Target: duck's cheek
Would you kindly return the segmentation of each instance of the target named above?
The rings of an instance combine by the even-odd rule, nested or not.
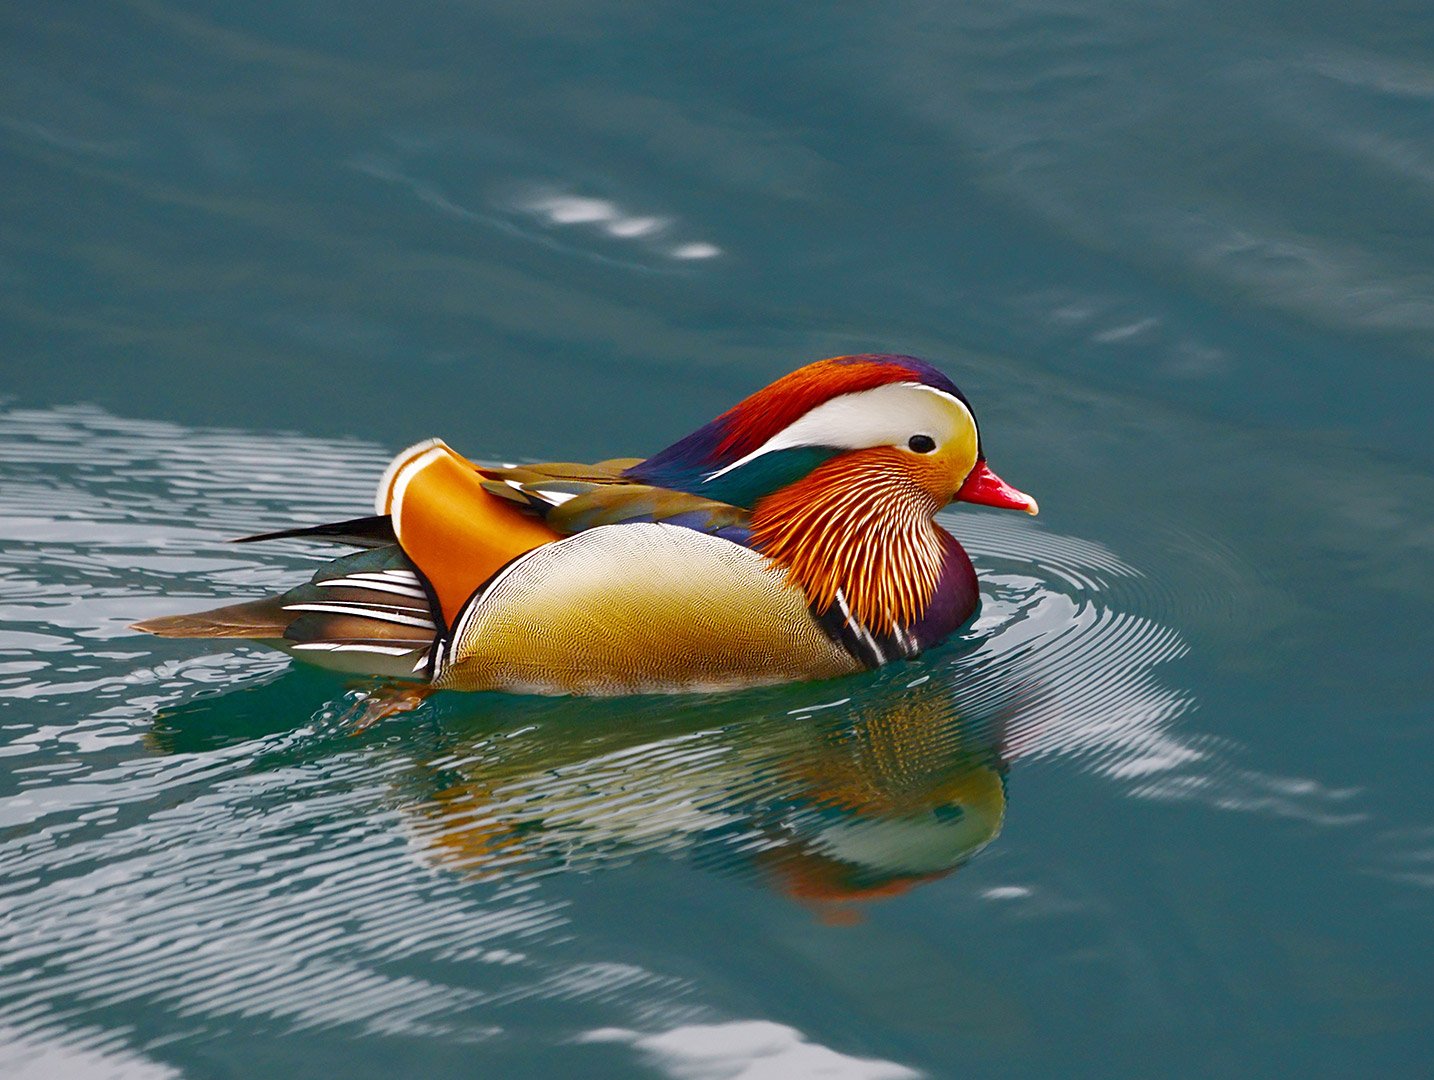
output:
[[[913,479],[919,487],[931,497],[937,507],[944,506],[951,501],[960,487],[969,466],[960,455],[952,453],[939,453],[911,461],[910,470]]]

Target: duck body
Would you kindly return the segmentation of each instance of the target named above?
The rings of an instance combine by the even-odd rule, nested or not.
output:
[[[961,545],[934,521],[935,512],[955,498],[1035,512],[1035,501],[1004,484],[986,467],[971,407],[944,375],[915,358],[868,355],[824,360],[796,370],[652,458],[494,468],[471,462],[435,439],[398,454],[379,483],[373,517],[246,538],[256,540],[295,536],[348,543],[365,549],[326,564],[306,583],[278,597],[135,624],[162,637],[251,637],[332,668],[425,680],[437,688],[556,694],[618,694],[715,690],[845,675],[918,655],[967,623],[980,603],[976,574]]]

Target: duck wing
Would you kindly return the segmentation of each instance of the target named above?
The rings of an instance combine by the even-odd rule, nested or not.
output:
[[[388,516],[398,544],[428,582],[443,624],[448,627],[474,591],[514,558],[561,537],[540,519],[487,490],[481,468],[436,438],[411,447],[396,457],[380,482],[375,501],[376,513]]]
[[[541,520],[486,492],[478,468],[435,439],[401,453],[384,477],[373,516],[261,534],[242,541],[298,537],[357,544],[369,549],[324,565],[308,583],[278,596],[201,612],[141,621],[132,628],[165,637],[247,638],[261,640],[331,667],[409,676],[426,665],[431,647],[475,591],[501,568],[524,553],[560,537]]]
[[[617,459],[592,466],[561,464],[498,469],[479,466],[485,490],[539,518],[557,533],[567,536],[609,524],[666,523],[718,536],[745,545],[750,537],[748,510],[723,502],[627,479],[621,472],[641,459]]]

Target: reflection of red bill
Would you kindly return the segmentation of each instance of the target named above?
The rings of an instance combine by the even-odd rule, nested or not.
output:
[[[786,895],[808,907],[821,921],[830,925],[853,925],[863,921],[864,911],[860,905],[901,895],[919,885],[945,877],[959,867],[951,866],[934,872],[899,875],[868,883],[858,883],[859,869],[848,864],[805,849],[758,857],[758,861],[769,865],[781,889]]]
[[[953,500],[1024,511],[1033,515],[1038,513],[1038,504],[1033,497],[1009,485],[991,470],[985,460],[981,458],[976,464],[955,496]]]

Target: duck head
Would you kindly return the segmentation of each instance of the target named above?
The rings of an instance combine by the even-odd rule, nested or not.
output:
[[[864,625],[885,631],[917,621],[935,592],[953,540],[933,523],[938,509],[958,500],[1037,513],[1036,500],[1002,481],[987,465],[975,416],[965,396],[941,371],[914,357],[865,353],[822,360],[799,369],[756,392],[702,428],[629,470],[627,476],[641,482],[680,490],[752,510],[753,545],[785,568],[822,612],[843,598]]]
[[[848,463],[870,463],[875,467],[858,471],[898,475],[924,493],[937,509],[958,500],[1037,513],[1037,501],[1002,481],[986,463],[977,422],[968,400],[946,375],[916,357],[882,354],[863,354],[825,359],[804,366],[751,395],[708,424],[627,471],[630,478],[753,509],[763,499],[838,459]]]

